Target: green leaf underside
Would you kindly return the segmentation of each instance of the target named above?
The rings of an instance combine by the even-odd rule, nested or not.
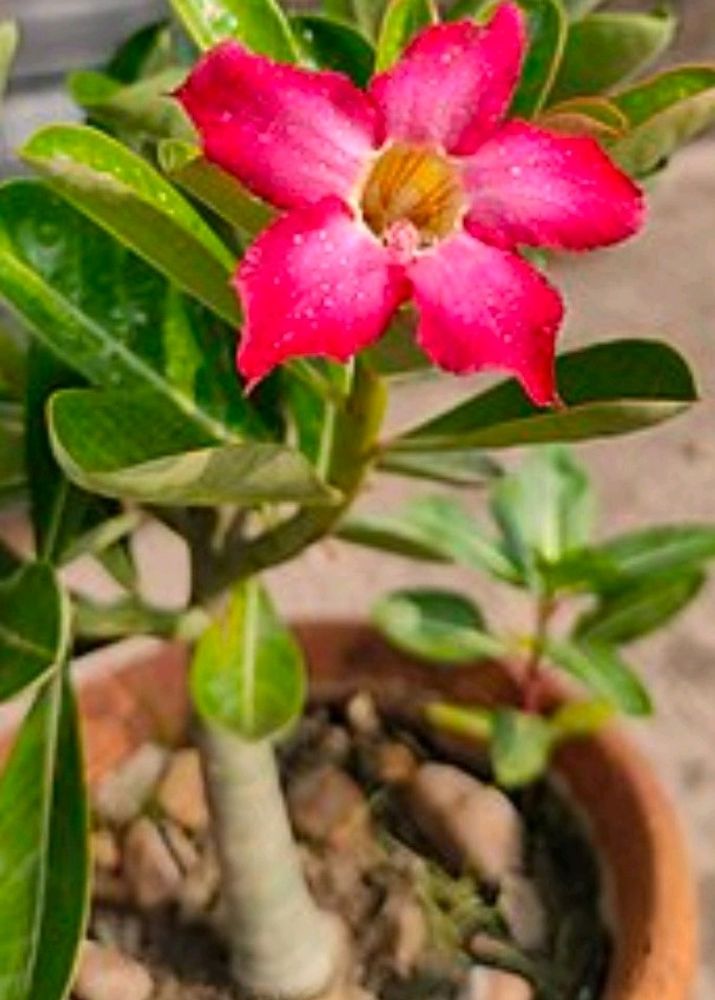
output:
[[[432,0],[390,0],[385,11],[380,27],[377,44],[375,69],[378,73],[387,70],[395,63],[411,40],[418,32],[436,21],[436,13]]]
[[[356,85],[362,88],[366,87],[374,71],[375,65],[375,51],[369,42],[353,27],[340,21],[314,14],[304,14],[291,18],[291,24],[305,58],[311,66],[317,69],[326,69],[341,72],[350,77]]]
[[[48,125],[34,134],[21,151],[22,158],[48,181],[59,194],[171,280],[229,323],[240,323],[240,309],[229,282],[235,262],[231,253],[188,201],[146,161],[113,138],[87,125]]]
[[[697,398],[691,373],[682,357],[666,344],[655,341],[625,340],[591,346],[560,356],[557,360],[557,382],[565,407],[558,410],[539,410],[530,403],[515,380],[504,382],[411,430],[389,443],[392,450],[426,450],[486,447],[496,448],[556,441],[573,441],[624,433],[647,427],[678,414]]]
[[[227,728],[246,740],[260,740],[275,736],[293,721],[301,711],[305,695],[305,677],[302,652],[290,631],[282,624],[258,580],[252,579],[235,588],[225,614],[204,633],[197,646],[191,670],[191,688],[196,708],[209,722]]]
[[[171,0],[171,6],[188,33],[200,49],[206,50],[227,39],[233,38],[242,42],[248,49],[284,62],[297,62],[299,55],[296,44],[285,15],[276,0]]]
[[[246,435],[263,436],[260,422],[244,395],[234,369],[234,332],[213,319],[207,311],[170,287],[165,279],[37,181],[13,181],[0,187],[0,295],[49,349],[96,386],[127,391],[147,390],[196,432],[213,440],[234,441]]]
[[[483,618],[474,604],[461,594],[443,590],[415,589],[396,592],[380,600],[373,609],[373,618],[378,627],[393,644],[404,651],[430,661],[446,664],[469,663],[481,658],[500,655],[503,650],[502,645],[485,631]]]
[[[560,68],[551,95],[551,100],[562,100],[570,97],[599,94],[607,91],[623,80],[631,78],[651,63],[673,41],[676,19],[669,13],[649,15],[626,13],[604,13],[591,15],[571,25]]]
[[[529,46],[522,71],[519,85],[509,112],[511,116],[530,118],[540,110],[552,87],[562,56],[567,34],[567,23],[560,0],[518,0],[528,19]]]
[[[88,815],[77,714],[71,689],[59,672],[43,687],[22,726],[9,761],[0,780],[0,925],[4,928],[0,944],[0,1000],[59,1000],[66,995],[72,979],[77,949],[82,938],[87,914],[89,875],[87,843]]]
[[[259,504],[269,502],[332,503],[336,496],[319,478],[303,455],[278,444],[248,441],[231,445],[219,445],[163,406],[151,393],[90,390],[69,390],[55,394],[50,405],[51,440],[55,456],[69,477],[84,488],[106,495],[145,502],[172,505]]]
[[[30,563],[8,578],[0,581],[0,701],[9,698],[46,675],[57,663],[58,652],[67,626],[68,606],[52,570],[42,563]]]
[[[637,716],[649,715],[652,711],[651,700],[645,688],[635,673],[625,662],[614,648],[605,643],[585,642],[573,642],[565,640],[547,640],[546,651],[556,665],[570,674],[597,695],[609,701],[626,714]]]
[[[483,486],[501,475],[501,467],[483,451],[475,449],[466,449],[461,451],[411,453],[405,452],[392,454],[389,450],[378,460],[378,467],[384,471],[403,476],[463,487]]]
[[[612,100],[627,117],[631,126],[627,134],[612,147],[611,152],[621,166],[636,176],[646,176],[658,168],[680,147],[709,127],[715,120],[715,66],[688,66],[666,71],[612,96]]]
[[[603,597],[594,609],[582,615],[576,624],[575,635],[581,640],[620,644],[632,641],[660,627],[680,612],[697,596],[705,582],[705,575],[700,571],[696,570],[662,578],[649,579],[638,585]]]

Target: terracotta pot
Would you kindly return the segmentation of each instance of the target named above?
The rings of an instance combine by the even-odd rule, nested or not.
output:
[[[586,820],[602,864],[608,908],[615,933],[615,951],[604,1000],[689,1000],[696,966],[696,917],[693,885],[676,817],[650,766],[629,740],[616,730],[609,728],[590,740],[571,744],[557,755],[555,774]],[[181,738],[189,723],[185,648],[137,638],[77,661],[75,670],[84,722],[90,780],[93,784],[148,738],[172,741]],[[338,700],[357,690],[369,690],[386,711],[409,717],[417,714],[421,702],[435,694],[457,701],[486,704],[512,702],[518,686],[507,668],[494,664],[442,673],[402,655],[386,645],[370,627],[349,622],[301,623],[296,628],[309,658],[314,696],[320,701]],[[6,750],[17,722],[17,710],[0,716],[0,753]],[[545,693],[547,700],[558,701],[561,693],[550,684]]]

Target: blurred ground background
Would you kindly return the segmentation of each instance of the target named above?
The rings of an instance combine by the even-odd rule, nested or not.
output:
[[[715,141],[710,137],[691,147],[654,183],[650,198],[650,224],[644,234],[625,247],[558,263],[554,277],[566,292],[570,318],[561,346],[572,346],[616,336],[656,336],[670,339],[689,357],[698,375],[704,401],[690,413],[663,427],[614,442],[581,446],[577,453],[592,471],[600,499],[602,529],[605,534],[658,521],[715,520]],[[690,840],[702,906],[702,973],[696,1000],[713,1000],[715,991],[715,757],[715,584],[665,633],[634,648],[634,654],[654,692],[658,710],[656,719],[635,731],[677,801]],[[10,149],[39,121],[67,116],[69,109],[58,85],[62,71],[102,60],[114,40],[149,18],[158,7],[143,0],[35,0],[0,0],[2,14],[19,14],[26,22],[26,46],[5,121],[5,172]],[[504,604],[472,578],[447,570],[428,570],[396,558],[374,556],[336,542],[316,549],[298,562],[271,575],[275,594],[286,613],[304,616],[365,614],[376,597],[389,588],[418,583],[461,583],[472,590],[494,618],[512,623],[526,612],[517,604]],[[676,56],[689,60],[715,58],[715,0],[679,0],[683,21]],[[448,396],[469,390],[465,382],[443,379],[418,383],[396,393],[391,420],[396,424],[412,421],[444,405]],[[384,478],[363,498],[366,509],[386,510],[398,504],[417,488]],[[152,576],[181,578],[163,541],[155,539]],[[469,500],[477,512],[483,501],[476,495]]]

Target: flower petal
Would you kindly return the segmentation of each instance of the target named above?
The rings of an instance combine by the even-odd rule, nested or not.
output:
[[[539,273],[517,255],[484,244],[462,232],[441,244],[433,251],[418,258],[408,270],[420,316],[417,334],[418,343],[435,363],[448,371],[464,374],[487,368],[505,370],[514,374],[537,405],[547,405],[556,401],[554,378],[554,341],[564,312],[560,296]]]
[[[274,223],[251,245],[237,273],[236,284],[245,309],[246,321],[238,355],[239,372],[252,384],[261,379],[277,364],[294,357],[313,355],[344,361],[379,337],[397,306],[410,293],[403,268],[392,263],[387,252],[365,227],[355,221],[348,206],[336,198],[327,198],[318,204],[291,212]]]
[[[205,155],[256,193],[281,208],[299,207],[331,194],[348,196],[375,144],[380,118],[369,98],[340,73],[314,72],[278,63],[247,51],[239,43],[228,41],[213,49],[200,61],[176,94],[201,135]]]
[[[415,143],[438,143],[454,155],[468,155],[474,152],[505,114],[518,81],[526,42],[525,21],[519,7],[512,2],[501,5],[484,28],[471,21],[462,21],[430,27],[419,34],[396,65],[373,79],[369,89],[385,116],[386,138]]]
[[[643,200],[639,190],[628,177],[616,167],[594,139],[556,134],[519,121],[513,121],[504,126],[464,164],[464,183],[469,193],[470,207],[466,220],[467,229],[478,238],[498,246],[509,247],[519,244],[544,246],[562,249],[586,249],[610,244],[628,237],[639,229],[643,220]]]

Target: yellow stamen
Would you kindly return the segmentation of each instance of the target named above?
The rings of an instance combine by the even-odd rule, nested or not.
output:
[[[365,221],[376,234],[382,236],[397,222],[409,222],[417,229],[421,244],[430,244],[448,235],[458,220],[464,205],[464,196],[458,173],[446,156],[432,149],[404,144],[394,144],[386,149],[376,161],[362,191],[361,206]]]

